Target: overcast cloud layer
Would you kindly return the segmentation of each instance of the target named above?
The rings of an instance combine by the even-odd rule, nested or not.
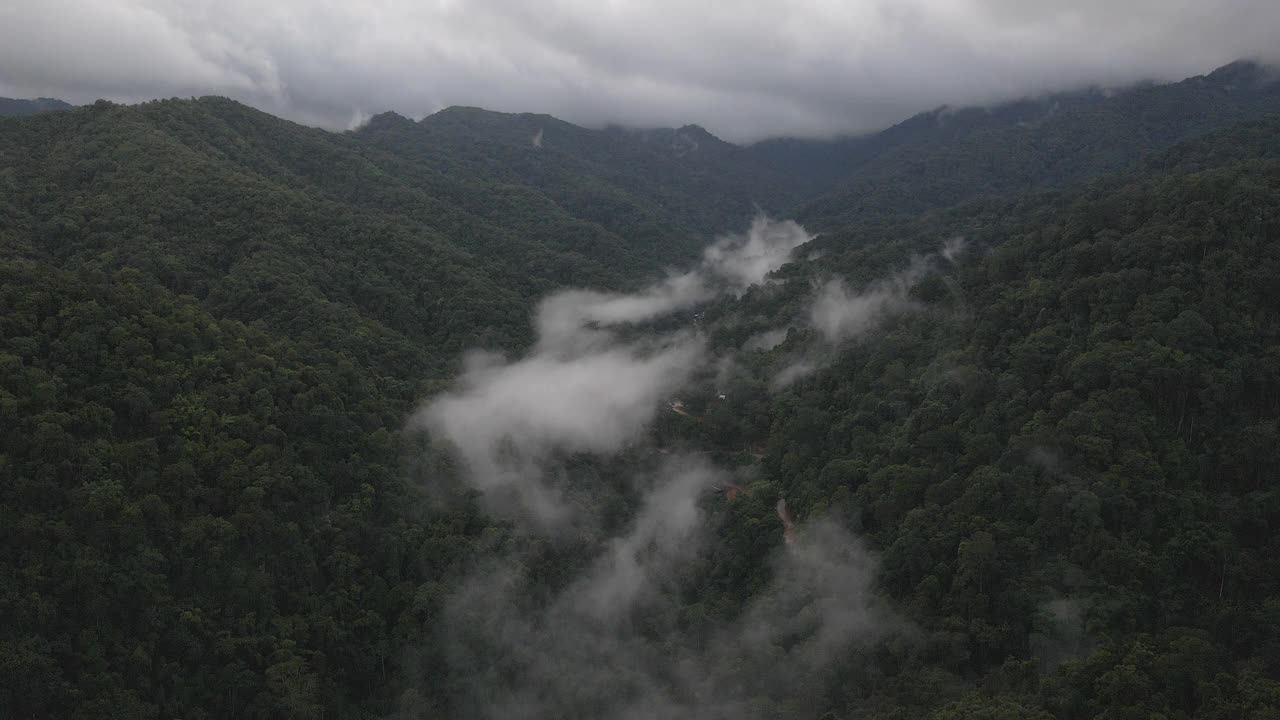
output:
[[[1206,72],[1238,58],[1277,59],[1280,3],[1275,0],[767,0],[750,3],[699,3],[627,0],[369,0],[360,3],[294,0],[0,0],[0,96],[56,96],[73,102],[225,94],[301,122],[339,129],[370,113],[391,109],[416,118],[451,105],[474,105],[501,111],[545,112],[585,125],[673,126],[693,122],[737,142],[781,134],[813,136],[875,129],[941,104],[978,104],[1091,84],[1115,86],[1143,79],[1170,80]]]

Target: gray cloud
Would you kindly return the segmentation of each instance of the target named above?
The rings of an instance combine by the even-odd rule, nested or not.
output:
[[[755,218],[747,233],[723,235],[705,249],[701,264],[693,270],[680,274],[672,274],[663,281],[637,293],[609,293],[579,290],[561,292],[542,301],[536,322],[542,347],[563,343],[571,336],[581,333],[584,326],[642,323],[709,300],[721,292],[738,293],[764,281],[767,276],[787,262],[793,250],[814,237],[793,221],[776,221],[761,215]]]
[[[322,4],[291,0],[265,4],[240,0],[24,0],[0,4],[0,93],[20,96],[51,95],[82,103],[100,97],[128,101],[171,95],[226,94],[303,122],[344,129],[359,115],[389,109],[417,117],[457,103],[507,111],[548,112],[582,124],[676,125],[695,121],[730,139],[745,140],[776,134],[820,135],[877,128],[937,104],[978,104],[1086,84],[1118,85],[1142,79],[1178,79],[1245,56],[1275,59],[1280,6],[1272,0],[1149,0],[1060,2],[1045,0],[813,0],[801,3],[769,0],[750,6],[704,3],[477,0],[471,2],[399,0]]]
[[[777,328],[760,332],[753,335],[744,342],[742,349],[746,351],[760,350],[765,351],[771,350],[785,341],[788,333],[788,328]]]
[[[582,569],[557,587],[531,594],[529,586],[545,582],[517,543],[494,555],[447,598],[441,630],[451,670],[461,688],[455,699],[459,716],[507,720],[570,717],[612,717],[638,720],[760,718],[806,710],[819,700],[833,664],[892,633],[899,623],[874,594],[875,562],[858,541],[828,519],[794,524],[781,503],[770,583],[734,619],[701,622],[692,634],[684,627],[682,593],[717,539],[703,500],[711,489],[747,482],[698,455],[671,455],[655,469],[629,480],[639,499],[621,531],[605,536],[592,524],[591,487],[574,489],[589,500],[579,504],[560,494],[555,470],[563,453],[585,452],[607,457],[640,440],[662,397],[685,385],[696,371],[714,369],[718,387],[736,372],[733,356],[710,358],[696,332],[660,332],[643,324],[762,282],[811,237],[799,225],[760,217],[744,235],[722,237],[709,247],[698,267],[631,294],[572,290],[544,299],[534,317],[539,339],[527,355],[513,361],[476,352],[453,389],[429,402],[417,420],[458,451],[468,479],[488,497],[514,497],[511,516],[588,531],[559,535],[559,543],[587,537]]]
[[[795,248],[813,238],[803,227],[793,221],[775,222],[762,215],[754,220],[750,229],[745,235],[723,237],[705,250],[702,271],[727,283],[732,291],[741,291],[764,280],[767,275],[785,264]]]
[[[906,276],[900,276],[860,293],[852,293],[842,280],[832,280],[823,285],[810,311],[810,321],[827,342],[834,343],[862,334],[874,325],[883,314],[907,306],[906,291],[910,283]]]
[[[542,607],[523,602],[522,575],[509,564],[478,575],[451,599],[446,611],[452,665],[466,669],[466,696],[459,699],[465,716],[533,720],[561,717],[697,720],[776,717],[782,711],[802,714],[820,703],[830,670],[838,659],[907,628],[873,592],[876,562],[856,539],[825,518],[797,528],[792,539],[772,559],[772,580],[736,620],[715,628],[709,637],[688,637],[679,628],[675,595],[664,581],[687,569],[699,548],[705,520],[692,501],[694,492],[716,472],[704,467],[679,470],[680,462],[671,465],[630,532],[614,541],[586,573]]]
[[[587,452],[601,454],[617,452],[637,436],[655,413],[658,399],[681,386],[701,361],[702,342],[693,336],[679,335],[659,344],[610,346],[595,342],[563,352],[557,347],[508,364],[491,356],[474,356],[458,383],[458,389],[434,400],[421,417],[435,436],[455,446],[465,463],[469,480],[482,491],[514,493],[514,499],[543,523],[560,519],[566,509],[542,471],[544,463],[558,453]]]
[[[908,295],[909,288],[931,270],[938,257],[951,264],[963,253],[967,245],[965,238],[957,236],[944,241],[942,248],[935,256],[914,259],[908,268],[857,293],[851,292],[844,282],[838,279],[829,281],[822,286],[810,310],[810,321],[828,343],[837,343],[866,332],[885,314],[909,309],[911,305]]]
[[[927,267],[924,261],[917,261],[907,270],[880,281],[862,291],[853,292],[842,279],[831,279],[820,285],[808,310],[807,324],[815,330],[820,341],[805,349],[774,375],[770,382],[771,389],[781,389],[821,369],[831,361],[834,349],[842,342],[858,337],[873,329],[886,317],[893,313],[907,311],[913,306],[907,294],[911,285]]]
[[[951,264],[964,253],[968,242],[962,237],[954,237],[945,241],[937,254],[914,258],[907,268],[858,291],[852,291],[841,278],[830,279],[818,286],[808,310],[807,324],[816,331],[821,342],[804,350],[800,356],[793,359],[771,379],[770,386],[774,389],[783,388],[817,371],[830,362],[833,349],[843,342],[863,335],[874,328],[884,319],[892,314],[910,311],[918,306],[908,296],[911,286],[935,268],[940,259]],[[749,340],[749,344],[760,338],[768,339],[771,333],[765,333]]]
[[[724,236],[708,247],[697,269],[673,275],[641,291],[628,294],[569,289],[542,300],[534,317],[539,339],[527,356],[513,360],[473,351],[453,389],[431,400],[414,421],[429,430],[434,438],[455,449],[465,468],[465,477],[494,503],[505,504],[545,525],[562,520],[573,510],[564,502],[547,467],[564,453],[614,454],[636,440],[657,412],[660,400],[681,388],[706,361],[704,339],[695,332],[635,333],[622,339],[618,327],[646,323],[726,293],[738,292],[761,281],[785,262],[793,249],[811,238],[798,223],[757,217],[746,234]]]

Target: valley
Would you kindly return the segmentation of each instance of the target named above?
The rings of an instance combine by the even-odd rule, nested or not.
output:
[[[938,109],[870,135],[732,145],[701,129],[587,129],[546,116],[454,107],[416,121],[387,112],[346,133],[303,127],[221,97],[88,106],[0,118],[0,548],[0,715],[11,717],[691,718],[1268,718],[1280,711],[1280,494],[1272,478],[1280,460],[1280,83],[1262,66],[1241,62],[1177,83],[1061,94],[993,107]]]

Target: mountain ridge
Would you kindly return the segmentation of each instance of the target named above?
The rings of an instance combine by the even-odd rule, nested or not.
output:
[[[1270,84],[1252,85],[1249,67],[1227,67],[1215,79],[985,109],[923,113],[884,136],[734,146],[696,128],[591,130],[543,116],[457,109],[431,121],[384,113],[343,134],[302,126],[221,97],[93,106],[0,121],[0,418],[0,677],[0,715],[85,718],[465,717],[477,700],[539,696],[556,717],[600,717],[619,700],[614,685],[669,685],[680,709],[697,706],[702,690],[676,677],[742,622],[761,647],[733,645],[712,696],[726,695],[726,716],[957,720],[1114,718],[1270,718],[1280,711],[1280,588],[1271,561],[1278,556],[1280,412],[1280,123]],[[525,533],[463,481],[466,461],[412,422],[425,398],[464,391],[492,369],[572,362],[581,347],[537,356],[537,304],[566,287],[647,308],[675,268],[699,267],[708,242],[744,227],[759,205],[800,216],[817,234],[764,282],[676,313],[671,326],[707,345],[708,367],[616,458],[565,450],[553,478],[573,500],[596,503],[600,522],[551,536]],[[522,643],[515,653],[491,652],[485,632],[508,638],[507,615],[485,616],[477,572],[497,566],[521,613],[553,606],[603,559],[641,562],[652,548],[626,548],[608,533],[637,523],[650,472],[684,452],[726,468],[741,490],[696,496],[706,544],[678,541],[695,563],[648,586],[653,598],[598,626],[626,626],[645,651],[613,665]],[[783,559],[803,551],[787,542],[824,516],[869,549],[855,591],[891,608],[899,636],[798,655],[823,634],[825,608],[849,606],[849,593],[766,595]],[[834,298],[851,334],[827,338],[816,309]],[[799,619],[774,637],[754,621],[771,612]],[[567,388],[548,383],[537,402],[554,413]],[[589,327],[587,352],[609,334]],[[459,604],[485,621],[457,622]],[[540,685],[542,667],[563,682]]]
[[[0,116],[22,116],[54,111],[70,109],[75,106],[58,99],[42,97],[31,99],[21,99],[0,97]]]

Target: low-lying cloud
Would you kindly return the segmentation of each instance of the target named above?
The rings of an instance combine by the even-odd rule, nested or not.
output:
[[[803,227],[793,221],[775,222],[761,215],[754,220],[747,234],[726,236],[707,248],[704,254],[703,267],[704,272],[727,283],[730,289],[739,292],[764,280],[768,274],[776,270],[788,261],[793,250],[814,237],[805,231]]]
[[[658,325],[656,321],[763,283],[811,236],[795,223],[756,218],[748,232],[716,240],[693,270],[673,274],[632,294],[570,289],[543,300],[532,318],[539,338],[523,357],[513,359],[473,352],[454,388],[429,402],[417,419],[459,458],[463,476],[494,506],[520,521],[510,525],[516,535],[574,548],[580,569],[555,583],[544,576],[538,550],[511,544],[471,575],[445,602],[441,628],[457,716],[510,720],[599,717],[641,720],[750,720],[812,711],[820,705],[831,669],[899,628],[900,623],[874,593],[875,561],[857,540],[829,519],[794,520],[782,500],[762,512],[756,532],[774,532],[766,585],[729,618],[694,610],[701,620],[689,623],[687,593],[720,545],[717,525],[732,516],[709,508],[713,489],[737,487],[743,499],[758,468],[720,469],[704,453],[652,454],[623,481],[632,496],[625,518],[608,526],[595,521],[593,489],[575,485],[572,501],[561,483],[566,456],[583,452],[606,459],[642,442],[657,412],[697,374],[725,387],[739,369],[734,354],[711,354],[693,319]],[[577,532],[544,534],[546,528],[573,528]]]
[[[689,494],[709,479],[677,472],[664,482],[628,534],[612,543],[585,575],[543,606],[531,607],[521,600],[521,580],[508,565],[478,577],[454,598],[447,611],[451,663],[467,672],[466,696],[458,701],[468,717],[538,720],[567,717],[629,718],[635,720],[730,720],[774,717],[781,711],[810,712],[822,702],[821,691],[835,662],[904,628],[874,593],[875,562],[858,541],[827,519],[798,528],[793,541],[779,545],[772,562],[772,579],[738,618],[704,636],[687,636],[678,623],[678,603],[670,585],[687,568],[700,546],[706,523]]]
[[[602,455],[617,452],[638,436],[653,416],[659,398],[676,390],[687,380],[702,358],[702,342],[695,337],[682,335],[655,346],[593,343],[561,353],[559,346],[510,363],[491,356],[474,359],[459,381],[457,389],[435,400],[425,411],[424,422],[436,437],[452,444],[463,460],[467,477],[481,492],[505,491],[543,523],[560,519],[564,509],[555,489],[547,481],[542,465],[558,453],[588,452]]]
[[[865,332],[887,313],[908,306],[904,278],[896,278],[859,293],[851,291],[842,280],[830,280],[822,286],[810,310],[810,322],[827,343],[837,343]]]
[[[658,410],[662,398],[671,396],[707,361],[704,338],[693,331],[619,333],[623,327],[637,327],[727,293],[740,293],[785,263],[793,250],[811,238],[798,223],[757,217],[745,234],[723,236],[707,249],[699,266],[687,273],[675,274],[636,293],[611,293],[583,290],[568,290],[544,299],[534,314],[538,340],[527,356],[513,360],[482,352],[472,352],[454,388],[429,402],[416,419],[434,438],[452,447],[461,459],[466,479],[495,503],[514,505],[543,524],[560,520],[568,511],[546,466],[565,453],[613,454],[637,440]]]
[[[828,279],[817,287],[805,321],[816,333],[821,342],[804,350],[799,357],[794,358],[772,378],[771,387],[781,389],[815,372],[829,362],[833,349],[844,342],[861,336],[873,329],[887,317],[919,308],[910,296],[911,287],[928,273],[935,270],[939,260],[954,264],[967,247],[965,239],[961,237],[947,239],[939,251],[932,255],[913,259],[908,268],[876,282],[858,291],[852,290],[844,280],[839,278]],[[780,329],[755,336],[747,342],[763,342],[778,337]]]

